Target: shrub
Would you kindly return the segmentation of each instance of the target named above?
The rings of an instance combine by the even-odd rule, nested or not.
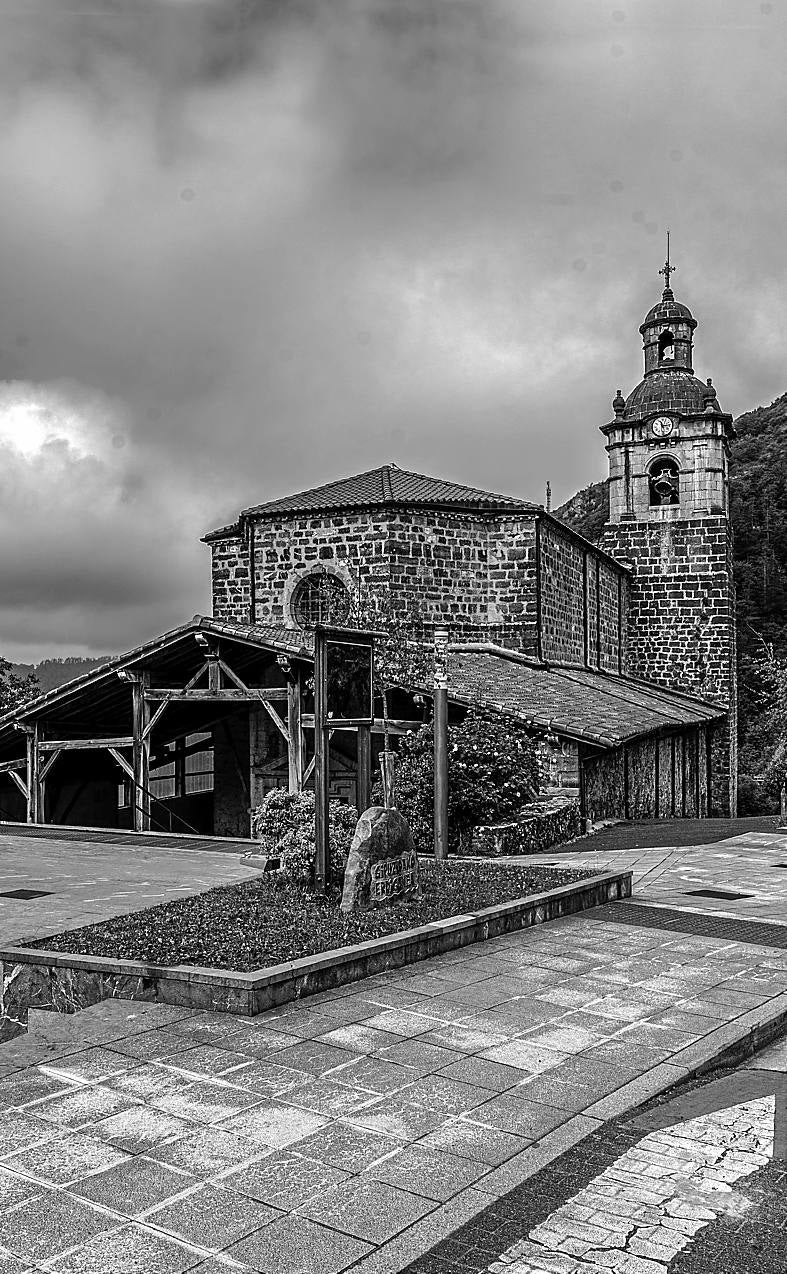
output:
[[[533,739],[510,721],[470,712],[463,723],[450,728],[448,733],[449,823],[449,846],[454,852],[469,841],[474,827],[513,819],[538,792],[538,764]],[[428,852],[433,843],[434,777],[433,755],[434,737],[432,724],[427,724],[411,734],[402,737],[398,757],[396,784],[396,805],[408,819],[417,846],[421,852]]]
[[[261,805],[254,810],[252,816],[252,836],[260,841],[266,854],[280,857],[282,873],[292,880],[305,884],[313,883],[315,834],[315,794],[309,791],[293,795],[283,789],[275,789],[266,795]],[[329,828],[330,870],[335,879],[340,878],[343,873],[358,818],[356,808],[333,799],[329,804]]]

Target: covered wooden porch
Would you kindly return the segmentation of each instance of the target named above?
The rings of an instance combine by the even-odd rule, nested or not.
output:
[[[0,817],[34,824],[127,827],[137,831],[162,830],[248,837],[252,812],[273,786],[299,792],[311,784],[314,765],[313,657],[310,636],[298,630],[240,626],[197,616],[189,623],[0,718]],[[363,808],[370,804],[373,769],[384,731],[381,719],[371,725],[332,732],[331,794]],[[403,720],[388,724],[398,734],[419,723]],[[202,763],[201,784],[193,783],[195,757]]]

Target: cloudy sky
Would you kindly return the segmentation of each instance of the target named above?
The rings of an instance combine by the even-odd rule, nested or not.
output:
[[[252,503],[388,462],[539,500],[550,478],[556,504],[606,471],[599,426],[619,385],[626,394],[641,376],[639,322],[660,294],[665,227],[672,230],[675,293],[698,317],[695,369],[714,378],[724,408],[737,414],[786,391],[787,269],[785,265],[787,5],[742,0],[0,0],[0,653],[14,659],[121,651],[209,607],[207,550],[198,537]]]

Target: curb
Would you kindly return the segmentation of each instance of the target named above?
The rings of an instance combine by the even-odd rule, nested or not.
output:
[[[181,1007],[250,1016],[295,999],[354,982],[392,968],[402,967],[462,947],[631,896],[632,871],[605,872],[525,898],[502,903],[471,914],[452,916],[420,927],[251,972],[184,966],[168,966],[76,954],[31,947],[0,948],[0,981],[5,999],[0,1007],[0,1027],[4,1019],[21,1023],[30,1008],[58,1008],[69,1013],[111,996],[132,1000],[158,1001]]]

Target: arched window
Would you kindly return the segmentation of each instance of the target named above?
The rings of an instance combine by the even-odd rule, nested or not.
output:
[[[670,457],[665,456],[656,459],[651,465],[649,471],[649,502],[651,506],[678,505],[680,497],[680,471],[677,462]]]
[[[674,359],[674,338],[672,332],[667,330],[661,333],[658,344],[659,348],[659,360],[662,361]]]
[[[308,629],[318,624],[340,626],[346,623],[350,613],[351,601],[349,592],[341,580],[335,576],[323,570],[318,570],[305,576],[297,585],[292,596],[291,605],[292,618],[299,627]]]

